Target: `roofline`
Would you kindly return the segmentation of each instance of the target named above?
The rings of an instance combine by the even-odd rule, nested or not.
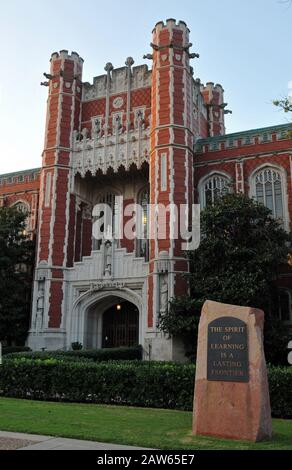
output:
[[[244,131],[217,136],[200,139],[196,140],[196,144],[204,144],[210,142],[218,141],[222,141],[231,138],[239,138],[246,135],[255,135],[267,132],[271,133],[272,132],[277,132],[280,130],[292,130],[292,123],[287,123],[289,124],[285,124],[273,126],[262,128],[258,128]]]
[[[41,170],[41,168],[34,168],[32,169],[15,172],[10,173],[0,174],[0,178],[6,178],[23,175],[29,174],[35,172],[40,172]]]

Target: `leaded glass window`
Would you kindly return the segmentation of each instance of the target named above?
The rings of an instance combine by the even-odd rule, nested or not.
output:
[[[204,199],[203,203],[204,207],[214,204],[215,202],[229,192],[230,181],[227,177],[220,175],[213,175],[204,182],[203,191],[203,195]]]
[[[282,181],[282,177],[280,172],[274,169],[270,168],[266,168],[258,172],[255,177],[256,197],[257,201],[261,203],[271,210],[273,214],[273,216],[277,219],[283,220],[284,216],[283,189]]]

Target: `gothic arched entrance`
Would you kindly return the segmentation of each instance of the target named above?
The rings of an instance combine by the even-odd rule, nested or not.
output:
[[[83,345],[84,349],[100,349],[106,343],[104,338],[108,336],[107,347],[131,346],[141,344],[143,337],[143,308],[141,296],[136,292],[127,288],[89,290],[76,299],[71,316],[67,318],[70,322],[68,326],[71,333],[67,343],[69,349],[72,342],[79,342]],[[118,310],[117,306],[122,306]]]
[[[139,310],[134,304],[128,301],[123,301],[112,306],[103,313],[102,330],[102,347],[104,348],[127,347],[137,346],[139,342]]]

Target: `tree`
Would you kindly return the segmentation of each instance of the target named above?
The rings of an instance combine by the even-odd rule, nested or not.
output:
[[[286,113],[291,112],[292,110],[292,102],[291,97],[290,97],[279,100],[274,100],[273,103],[276,107],[278,107],[284,111]]]
[[[264,309],[267,315],[271,317],[277,307],[277,294],[275,286],[275,282],[278,277],[281,263],[286,265],[287,269],[291,269],[288,265],[290,235],[282,229],[278,221],[273,218],[270,210],[244,195],[228,194],[211,206],[206,208],[201,215],[201,244],[197,250],[186,253],[190,266],[190,273],[186,275],[191,295],[174,299],[170,305],[169,312],[159,320],[159,325],[162,330],[170,335],[183,337],[188,352],[194,353],[195,341],[201,308],[206,299],[232,304],[251,306]]]
[[[32,269],[34,257],[34,244],[29,238],[26,233],[26,220],[28,215],[14,208],[1,207],[0,210],[0,340],[5,341],[7,345],[18,344],[22,344],[26,337],[29,324],[30,302],[32,282]]]

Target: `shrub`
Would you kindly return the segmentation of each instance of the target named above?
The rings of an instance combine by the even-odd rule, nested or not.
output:
[[[292,340],[292,333],[282,321],[276,318],[276,314],[275,316],[265,315],[264,336],[264,340],[265,354],[267,362],[276,366],[282,366],[287,364],[287,346],[291,338]]]
[[[28,352],[32,350],[28,347],[22,346],[7,346],[2,348],[2,353],[3,355],[7,355],[13,353],[15,353]]]
[[[25,358],[11,359],[5,357],[0,370],[0,389],[2,396],[42,400],[109,404],[184,410],[192,410],[195,372],[194,364],[184,364],[138,361],[116,361],[100,363],[95,363],[91,361],[63,361],[56,358],[38,359],[29,359]],[[269,376],[272,411],[274,416],[284,418],[292,418],[292,368],[269,367]]]
[[[165,363],[129,362],[109,362],[105,363],[77,362],[61,362],[56,359],[36,360],[24,358],[16,359],[5,359],[0,369],[0,388],[3,396],[44,400],[76,402],[85,402],[161,408],[182,409],[192,409],[192,392],[194,380],[194,366]]]
[[[269,383],[271,403],[272,412],[275,417],[284,418],[288,418],[292,419],[292,367],[279,367],[269,366]]]
[[[30,359],[38,359],[61,358],[64,360],[69,357],[77,359],[90,359],[95,362],[102,362],[116,360],[142,360],[142,346],[128,348],[98,349],[100,350],[84,350],[62,351],[63,350],[55,351],[43,351],[11,354],[7,357],[12,358],[18,358],[20,357]]]

